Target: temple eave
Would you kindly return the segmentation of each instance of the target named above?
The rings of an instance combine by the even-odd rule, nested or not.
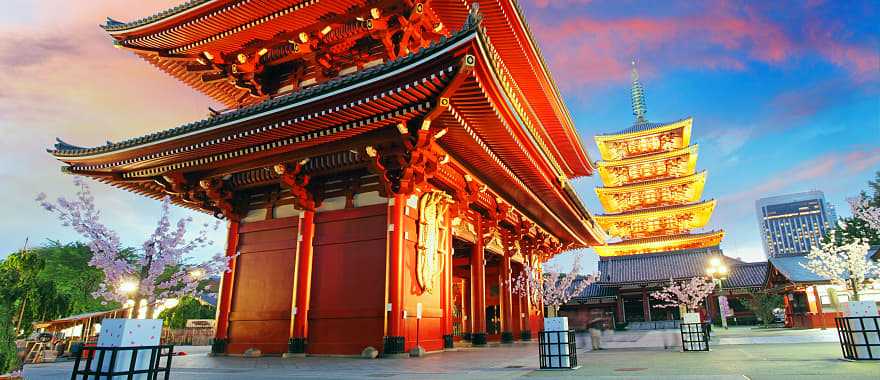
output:
[[[685,234],[666,236],[648,238],[625,240],[619,242],[615,242],[600,246],[593,247],[599,256],[616,256],[674,251],[692,248],[703,248],[719,245],[725,233],[720,230],[699,234]]]

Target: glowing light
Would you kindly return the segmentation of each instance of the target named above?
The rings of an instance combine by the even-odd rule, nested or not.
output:
[[[179,303],[179,299],[175,298],[169,298],[164,301],[164,305],[163,305],[165,309],[170,309],[176,307]]]
[[[237,56],[237,58],[238,62],[243,64],[244,63],[247,61],[247,55],[243,53],[239,53]]]
[[[262,56],[269,52],[267,48],[263,48],[259,50],[257,54],[260,56]]]
[[[206,273],[204,269],[198,268],[200,269],[195,269],[189,272],[189,276],[192,278],[197,280],[205,277]]]
[[[213,60],[214,58],[212,54],[210,52],[206,51],[204,52],[203,53],[204,57],[208,59],[209,60]]]
[[[125,280],[120,285],[119,284],[118,291],[123,294],[128,294],[136,292],[138,289],[138,284],[136,281],[132,280]]]
[[[300,32],[298,36],[300,42],[305,43],[309,41],[309,35],[305,32]]]
[[[381,16],[381,10],[378,8],[374,8],[376,7],[372,8],[371,7],[370,14],[373,19],[379,19]]]
[[[327,26],[321,30],[321,34],[323,35],[327,35],[328,34],[332,31],[332,27],[328,25],[329,26]]]

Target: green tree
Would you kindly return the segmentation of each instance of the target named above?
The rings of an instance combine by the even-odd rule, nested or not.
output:
[[[0,374],[6,373],[12,370],[19,368],[20,364],[16,352],[14,326],[12,319],[12,311],[4,307],[0,307]]]
[[[215,307],[203,303],[197,299],[192,297],[185,297],[180,300],[178,305],[173,308],[164,310],[160,313],[159,318],[164,320],[163,324],[171,328],[184,328],[188,319],[214,319],[216,310]]]
[[[773,310],[783,306],[783,300],[782,296],[768,293],[766,292],[757,292],[755,293],[751,293],[748,299],[744,300],[746,305],[761,321],[764,326],[769,325],[774,318]]]
[[[834,234],[835,241],[844,244],[852,242],[858,239],[864,240],[870,245],[880,245],[880,232],[871,228],[865,220],[853,217],[839,219],[843,224],[843,229],[838,226],[829,232],[822,240],[827,243],[831,241],[831,234]],[[868,200],[869,205],[875,207],[880,207],[880,171],[875,173],[875,179],[868,182],[868,189],[860,192],[861,195]]]
[[[84,244],[79,242],[63,244],[57,241],[49,241],[48,245],[34,249],[45,262],[45,266],[39,275],[41,279],[55,284],[58,292],[64,296],[69,304],[66,314],[78,314],[90,312],[109,310],[120,307],[118,303],[108,303],[93,297],[92,293],[98,289],[98,285],[103,281],[103,273],[98,269],[89,265],[92,255],[88,247]]]

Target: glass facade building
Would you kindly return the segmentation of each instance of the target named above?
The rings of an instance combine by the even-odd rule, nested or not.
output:
[[[824,236],[827,231],[835,226],[837,217],[833,206],[825,201],[824,193],[820,191],[811,191],[800,193],[790,194],[759,199],[756,203],[756,213],[765,253],[769,257],[775,257],[807,254],[810,250]]]

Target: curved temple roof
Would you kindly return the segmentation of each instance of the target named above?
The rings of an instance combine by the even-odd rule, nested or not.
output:
[[[254,0],[233,1],[227,0],[192,0],[180,5],[132,22],[121,22],[109,19],[103,27],[115,39],[118,46],[130,49],[146,60],[197,89],[232,107],[241,93],[239,89],[223,81],[211,84],[203,83],[185,69],[186,61],[170,57],[174,55],[199,53],[206,46],[222,47],[222,52],[252,41],[254,37],[269,38],[282,30],[293,30],[311,25],[316,19],[369,3],[364,0],[307,0],[295,2],[275,1],[258,2]],[[568,177],[591,175],[593,168],[568,111],[554,82],[517,3],[513,0],[483,0],[472,3],[479,5],[481,13],[493,22],[483,23],[487,33],[513,75],[520,79],[515,90],[528,95],[525,111],[537,116],[539,125],[547,140],[555,142],[549,146]],[[464,22],[471,6],[467,0],[433,0],[430,4],[448,28],[455,29]]]
[[[297,126],[277,119],[290,115],[320,98],[321,108],[326,105],[344,111],[353,91],[367,85],[376,90],[393,83],[394,87],[380,95],[397,91],[418,93],[425,90],[417,88],[426,83],[435,91],[440,91],[443,85],[439,79],[433,82],[420,77],[414,82],[392,83],[398,78],[409,78],[430,68],[446,67],[453,53],[479,41],[484,49],[489,49],[488,40],[482,41],[484,31],[475,20],[468,19],[459,31],[413,54],[275,98],[172,129],[133,139],[91,148],[83,148],[60,142],[50,152],[60,160],[72,165],[72,171],[87,175],[93,175],[126,189],[152,196],[157,190],[154,186],[137,184],[171,170],[203,166],[217,156],[221,160],[233,153],[218,150],[250,144],[261,131],[284,124],[271,132],[275,136]],[[566,180],[554,187],[535,185],[541,171],[537,170],[535,163],[541,161],[516,159],[518,167],[505,168],[509,176],[516,172],[515,180],[521,176],[529,185],[519,182],[525,191],[508,189],[519,204],[526,197],[536,205],[529,205],[531,216],[538,223],[551,225],[554,231],[569,229],[563,236],[577,236],[580,244],[605,240],[604,236],[578,198],[572,196]],[[521,126],[513,124],[514,130],[505,131],[521,144],[507,148],[503,161],[496,156],[489,157],[502,164],[515,154],[527,157],[535,154],[524,148]],[[468,132],[484,149],[493,144],[497,145],[504,131],[486,130],[490,124],[474,127],[478,133]],[[495,70],[489,55],[478,55],[478,70]],[[452,138],[459,128],[450,128],[450,133],[440,143],[452,151]],[[481,86],[490,83],[485,77],[474,76],[464,82]],[[269,142],[243,149],[252,152],[263,145],[278,146],[279,142]],[[205,148],[207,137],[221,142]],[[442,82],[446,83],[453,73],[444,71]],[[491,180],[496,184],[504,184],[501,174]],[[471,110],[462,108],[461,114],[474,114]],[[476,96],[470,89],[463,97]],[[466,115],[461,120],[469,121],[474,116]],[[315,131],[316,136],[325,136],[323,131]],[[528,171],[519,161],[528,162]],[[420,105],[414,112],[424,112]],[[453,94],[453,106],[458,98]],[[334,106],[336,98],[342,103]],[[480,135],[486,136],[484,141],[479,140]],[[261,127],[266,122],[275,123]],[[516,118],[507,120],[515,123]]]

